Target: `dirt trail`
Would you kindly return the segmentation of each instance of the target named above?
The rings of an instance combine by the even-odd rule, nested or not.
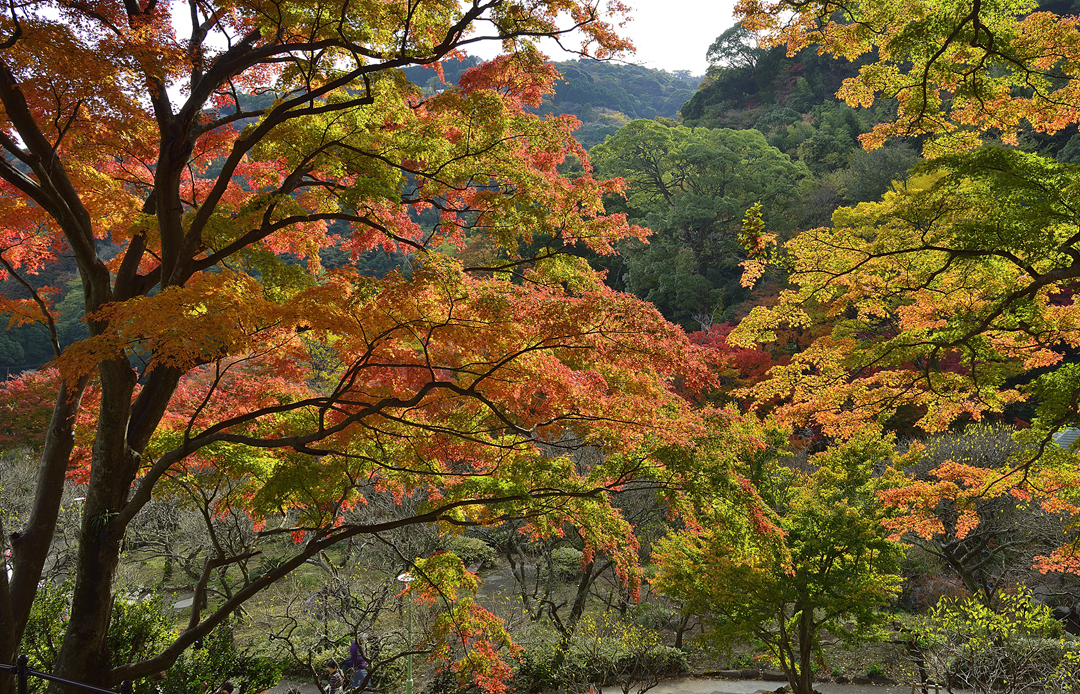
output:
[[[771,694],[784,685],[779,682],[756,680],[741,680],[698,678],[668,679],[649,691],[648,694],[756,694],[760,692]],[[911,686],[887,686],[823,683],[814,683],[814,689],[822,694],[911,694]],[[616,690],[612,692],[605,690],[605,694],[621,694]]]
[[[649,690],[648,694],[771,694],[784,684],[760,680],[740,680],[701,678],[680,678],[668,680]],[[815,683],[815,689],[822,694],[911,694],[911,686],[884,686],[824,683]],[[289,686],[298,686],[303,694],[323,694],[309,683],[298,683],[283,680],[279,685],[271,689],[268,694],[284,694]],[[600,694],[621,694],[620,690],[607,686]],[[966,694],[958,691],[953,694]]]

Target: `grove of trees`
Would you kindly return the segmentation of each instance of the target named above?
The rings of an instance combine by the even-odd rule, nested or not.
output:
[[[741,652],[782,669],[792,694],[811,694],[833,648],[893,640],[913,680],[991,689],[1076,691],[1080,643],[1063,634],[1049,607],[1080,605],[1080,457],[1053,437],[1080,424],[1080,206],[1075,159],[1080,20],[1051,5],[980,0],[741,1],[741,22],[707,49],[712,67],[692,96],[690,78],[605,64],[630,48],[617,29],[626,9],[579,0],[188,1],[183,13],[152,0],[32,0],[0,11],[0,258],[5,364],[49,363],[0,382],[0,664],[28,651],[36,668],[107,688],[170,671],[164,693],[213,690],[228,675],[257,691],[287,670],[318,681],[322,659],[356,639],[370,659],[372,682],[395,691],[413,654],[434,661],[429,693],[576,690],[598,683],[641,692],[705,654]],[[537,48],[543,36],[573,47],[583,60],[553,66]],[[466,54],[477,41],[501,42],[503,54],[485,63]],[[502,588],[488,591],[476,572],[503,566]],[[190,596],[178,614],[164,603],[177,584]],[[246,650],[253,630],[270,644],[256,655]]]
[[[569,153],[586,162],[567,118],[531,115],[554,75],[532,43],[536,36],[570,33],[585,55],[610,56],[626,48],[604,16],[588,3],[306,3],[213,4],[191,0],[187,29],[177,29],[168,8],[151,1],[97,5],[32,3],[4,13],[0,97],[6,117],[2,160],[5,275],[28,293],[3,300],[15,323],[41,322],[50,333],[55,367],[7,383],[8,416],[37,418],[42,400],[20,396],[22,388],[52,391],[48,424],[25,441],[41,452],[30,508],[9,540],[11,577],[0,571],[0,660],[15,660],[52,547],[68,477],[85,482],[78,541],[71,564],[72,603],[53,671],[67,678],[109,686],[163,670],[261,591],[340,541],[422,523],[472,526],[521,517],[541,536],[574,522],[591,552],[606,549],[631,585],[639,579],[626,524],[610,504],[608,491],[652,470],[650,449],[694,435],[694,416],[669,385],[674,378],[694,389],[708,380],[703,360],[682,333],[641,302],[608,290],[584,262],[564,250],[575,243],[604,254],[617,239],[644,232],[603,211],[601,196],[620,187],[583,175],[569,181],[555,169]],[[136,660],[114,659],[108,640],[116,574],[127,530],[155,495],[179,496],[214,517],[245,513],[252,530],[214,548],[196,585],[190,620],[172,641]],[[76,260],[88,336],[65,345],[49,301],[56,288],[35,286],[26,278],[62,255]],[[426,98],[397,69],[456,57],[468,45],[485,39],[503,41],[508,53],[461,76],[459,88]],[[378,279],[321,267],[319,251],[332,245],[354,255],[379,246],[413,253],[411,275],[391,272]],[[292,536],[296,550],[256,577],[242,570],[263,539]],[[210,578],[233,567],[247,579],[205,615],[200,609]],[[434,565],[410,591],[446,590],[454,568]],[[602,464],[578,470],[568,452],[587,444],[605,452]],[[456,614],[458,629],[494,630],[475,605]],[[378,514],[345,515],[383,494],[394,500]]]

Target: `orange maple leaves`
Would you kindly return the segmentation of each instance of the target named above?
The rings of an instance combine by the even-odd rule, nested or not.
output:
[[[758,32],[765,43],[786,45],[790,55],[816,43],[822,51],[853,60],[874,50],[879,59],[861,68],[858,76],[846,80],[837,95],[853,106],[869,106],[883,97],[898,100],[897,118],[879,124],[860,138],[867,149],[881,146],[888,137],[928,134],[925,150],[931,157],[979,146],[981,133],[998,128],[1005,143],[1015,144],[1017,134],[1029,125],[1040,131],[1053,133],[1080,120],[1080,44],[1077,18],[1038,11],[1034,2],[947,3],[936,0],[913,0],[899,4],[869,0],[855,3],[742,0],[736,7],[746,27]]]

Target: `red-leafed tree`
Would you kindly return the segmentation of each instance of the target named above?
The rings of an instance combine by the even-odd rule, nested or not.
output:
[[[23,418],[3,431],[40,447],[39,473],[31,513],[10,537],[12,578],[0,569],[0,662],[14,657],[50,546],[65,478],[73,474],[87,483],[70,615],[55,674],[107,686],[160,671],[246,601],[323,549],[343,539],[418,523],[476,524],[525,517],[539,535],[576,523],[590,547],[617,558],[624,577],[634,581],[631,530],[609,504],[609,494],[645,468],[651,447],[689,440],[696,426],[671,384],[692,388],[709,377],[698,350],[646,304],[609,290],[569,248],[577,244],[605,254],[619,238],[643,233],[602,209],[601,196],[618,191],[620,183],[561,177],[555,167],[570,153],[588,162],[572,135],[573,118],[532,116],[524,108],[549,92],[554,73],[532,43],[539,35],[579,41],[581,53],[604,57],[629,48],[604,17],[625,12],[616,0],[602,8],[589,0],[424,0],[288,2],[190,0],[181,7],[148,0],[34,1],[9,5],[0,18],[0,233],[4,274],[28,292],[1,307],[17,322],[42,321],[53,335],[56,371],[7,384],[5,407],[29,407],[49,377],[53,404],[47,427]],[[140,663],[112,662],[106,641],[119,553],[125,530],[148,500],[182,478],[184,490],[205,482],[220,513],[250,513],[256,524],[255,542],[236,552],[215,551],[196,590],[200,597],[210,576],[255,553],[257,540],[284,534],[298,543],[287,560],[237,589],[220,608],[203,614],[198,598],[186,629],[161,653]],[[63,254],[77,259],[90,337],[61,345],[50,295],[26,278]],[[506,54],[464,75],[460,87],[425,98],[397,68],[454,58],[473,42],[501,40]],[[320,266],[320,251],[335,245],[353,254],[379,247],[411,254],[413,273],[376,279]],[[343,512],[378,494],[423,501],[409,512],[350,523]],[[588,445],[604,450],[602,462],[587,469],[574,464],[569,449]],[[487,683],[496,669],[471,668]]]

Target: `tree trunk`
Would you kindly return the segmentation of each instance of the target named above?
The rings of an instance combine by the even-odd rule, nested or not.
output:
[[[798,687],[793,694],[813,694],[813,671],[812,667],[813,651],[813,609],[805,606],[799,620],[799,658]]]
[[[40,459],[35,487],[35,496],[30,515],[24,528],[11,534],[12,557],[8,566],[12,569],[11,581],[7,580],[6,570],[0,582],[0,662],[14,664],[41,576],[54,536],[71,454],[74,447],[74,426],[76,417],[88,379],[84,378],[73,384],[62,382],[47,431]],[[14,677],[0,677],[0,694],[14,694],[17,685]]]
[[[113,583],[126,526],[116,518],[126,501],[139,464],[139,456],[127,446],[127,436],[132,396],[136,378],[126,359],[122,358],[100,364],[102,396],[90,478],[83,510],[81,539],[77,555],[77,566],[71,611],[55,670],[62,677],[100,686],[114,685],[106,680],[111,664],[106,642],[113,601]]]
[[[690,613],[684,613],[679,620],[678,626],[676,629],[676,635],[674,647],[680,650],[683,646],[684,634],[688,629],[688,625],[691,618]]]

